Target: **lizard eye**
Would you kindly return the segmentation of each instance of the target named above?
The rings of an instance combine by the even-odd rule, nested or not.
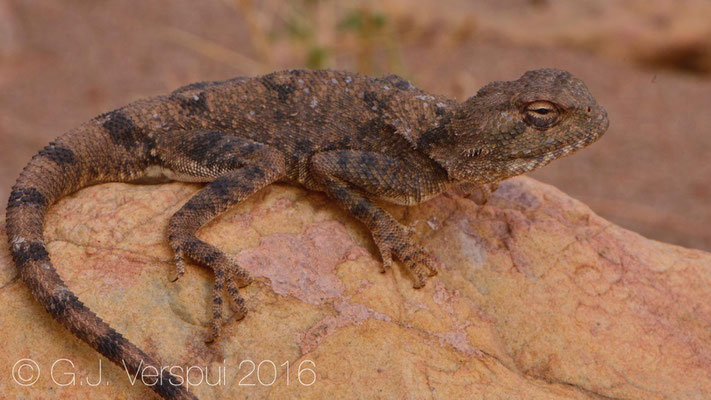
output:
[[[546,101],[534,101],[534,102],[527,104],[524,110],[525,114],[524,117],[524,121],[535,128],[541,130],[547,129],[555,125],[558,121],[560,114],[559,110],[553,103]]]

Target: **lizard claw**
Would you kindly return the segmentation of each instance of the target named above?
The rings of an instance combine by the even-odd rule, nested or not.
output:
[[[171,280],[172,283],[176,282],[179,278],[183,276],[185,272],[184,259],[181,253],[179,256],[176,251],[176,255],[174,259],[174,260],[177,270],[176,276],[172,279]]]
[[[381,256],[382,260],[382,264],[380,272],[384,273],[389,269],[391,268],[392,264],[392,253],[390,249],[388,248],[381,248],[380,251]]]

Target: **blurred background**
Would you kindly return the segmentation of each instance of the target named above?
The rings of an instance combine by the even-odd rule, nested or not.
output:
[[[92,117],[142,97],[163,94],[190,82],[260,74],[282,69],[299,67],[346,69],[374,75],[398,73],[423,89],[464,100],[489,81],[517,79],[526,70],[543,67],[565,68],[585,81],[597,100],[607,109],[611,120],[609,132],[595,145],[532,174],[588,204],[598,214],[650,238],[711,251],[711,2],[706,0],[615,0],[597,1],[529,0],[419,0],[338,1],[322,0],[166,0],[136,1],[114,0],[0,0],[0,197],[4,205],[15,178],[31,156],[55,137]]]

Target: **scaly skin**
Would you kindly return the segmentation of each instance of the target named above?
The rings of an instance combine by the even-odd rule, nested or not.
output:
[[[13,186],[7,209],[7,230],[13,259],[23,280],[50,314],[101,354],[135,374],[150,366],[160,369],[161,364],[134,346],[82,304],[59,277],[51,262],[43,239],[44,219],[48,209],[56,200],[85,186],[105,182],[130,182],[153,177],[208,183],[170,218],[168,239],[174,251],[178,278],[183,274],[185,257],[214,270],[213,323],[208,342],[217,339],[223,318],[220,311],[225,288],[241,317],[247,312],[238,289],[251,281],[248,275],[231,257],[195,236],[198,229],[219,214],[272,182],[286,182],[327,193],[369,228],[387,268],[395,257],[411,272],[414,288],[423,286],[428,276],[436,274],[437,261],[411,239],[410,231],[372,201],[377,199],[405,205],[419,204],[457,184],[477,185],[486,189],[501,180],[533,170],[592,143],[604,133],[608,125],[607,114],[595,101],[582,82],[563,71],[547,69],[528,72],[516,81],[491,83],[463,103],[423,92],[396,75],[374,78],[338,71],[283,71],[260,77],[191,84],[168,95],[138,101],[98,117],[61,136],[34,156]],[[165,399],[195,399],[175,377],[166,372],[152,388]]]

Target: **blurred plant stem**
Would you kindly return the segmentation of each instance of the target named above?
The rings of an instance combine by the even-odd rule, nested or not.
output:
[[[207,58],[222,62],[233,67],[238,70],[248,74],[263,73],[263,64],[249,57],[227,48],[212,41],[198,36],[179,28],[171,27],[165,27],[159,31],[168,40],[182,46],[190,49]]]
[[[266,68],[272,66],[272,59],[268,37],[266,28],[262,18],[259,12],[254,6],[252,0],[234,0],[234,5],[236,9],[240,11],[243,16],[245,24],[251,44],[257,53],[260,61]]]

